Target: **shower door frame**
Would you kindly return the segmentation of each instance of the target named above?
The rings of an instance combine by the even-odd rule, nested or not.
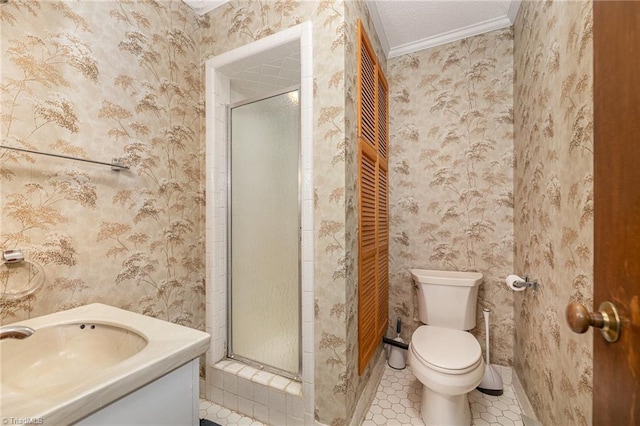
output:
[[[301,91],[300,84],[248,99],[229,104],[226,109],[227,125],[227,144],[226,148],[227,160],[227,227],[226,232],[227,248],[227,298],[226,302],[227,312],[227,334],[226,357],[281,376],[300,381],[302,370],[302,358],[303,354],[302,337],[302,268],[303,264],[302,257],[302,167],[301,161],[302,149],[301,119],[302,115],[300,99]],[[237,355],[232,353],[233,340],[232,335],[233,322],[232,317],[232,283],[233,279],[232,272],[232,178],[232,117],[231,113],[232,109],[290,93],[296,91],[298,95],[298,102],[297,106],[298,114],[297,145],[298,149],[297,158],[297,206],[298,232],[297,243],[298,247],[297,276],[298,300],[298,356],[297,371],[294,373],[264,364],[258,361]]]
[[[220,375],[215,372],[228,367],[230,374],[237,374],[237,368],[244,368],[242,363],[229,360],[226,356],[227,337],[226,286],[226,199],[226,147],[227,139],[226,106],[231,103],[230,76],[238,68],[273,57],[274,49],[282,49],[281,54],[285,51],[300,52],[300,80],[302,187],[302,320],[302,375],[300,380],[304,402],[304,424],[313,424],[316,404],[316,354],[317,350],[314,308],[316,289],[315,283],[317,258],[315,247],[317,219],[314,208],[315,146],[316,133],[315,118],[318,107],[314,93],[314,26],[311,20],[306,21],[255,41],[250,42],[209,57],[205,61],[205,88],[206,128],[205,132],[206,216],[206,330],[212,335],[206,356],[205,385],[207,399],[222,404],[222,394],[225,390],[234,391],[233,387],[226,389]]]

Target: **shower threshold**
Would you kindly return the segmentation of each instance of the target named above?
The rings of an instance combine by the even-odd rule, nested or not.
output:
[[[235,360],[227,358],[216,363],[212,368],[212,385],[208,399],[217,404],[229,409],[254,418],[263,422],[268,422],[270,417],[281,415],[285,418],[298,419],[302,422],[304,418],[304,401],[302,393],[302,382],[269,372]]]

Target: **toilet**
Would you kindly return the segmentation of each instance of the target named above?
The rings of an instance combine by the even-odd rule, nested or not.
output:
[[[484,375],[484,364],[480,345],[474,336],[467,331],[476,326],[476,309],[478,288],[483,278],[482,273],[426,270],[412,269],[411,274],[417,288],[419,318],[423,325],[416,329],[412,336],[408,351],[408,362],[415,376],[423,385],[420,413],[426,426],[466,426],[471,424],[471,414],[468,401],[468,393],[479,385]]]

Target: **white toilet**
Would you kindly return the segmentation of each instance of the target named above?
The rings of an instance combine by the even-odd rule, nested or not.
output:
[[[483,278],[482,274],[471,272],[456,272],[412,269],[411,274],[418,288],[419,320],[426,325],[421,326],[413,333],[408,352],[408,362],[417,379],[424,385],[421,403],[421,417],[427,426],[466,426],[471,424],[471,416],[467,394],[479,385],[484,375],[484,363],[479,343],[473,335],[466,331],[476,327],[476,309],[478,288]]]

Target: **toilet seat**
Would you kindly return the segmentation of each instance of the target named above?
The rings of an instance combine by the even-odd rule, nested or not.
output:
[[[423,325],[412,334],[411,347],[413,353],[419,361],[427,367],[439,372],[452,375],[458,375],[467,373],[477,368],[482,361],[480,345],[474,336],[468,332],[440,327]]]

